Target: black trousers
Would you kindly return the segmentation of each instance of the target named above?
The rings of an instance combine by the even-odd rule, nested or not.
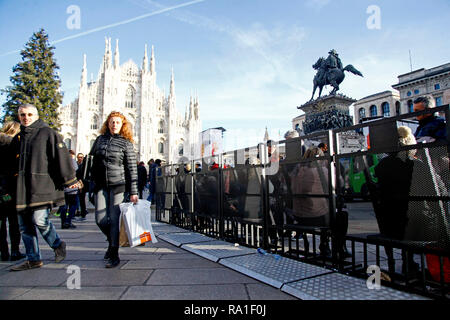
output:
[[[6,223],[9,222],[9,235],[11,246],[11,251],[18,251],[21,237],[19,226],[17,213],[15,209],[13,201],[9,201],[0,205],[0,250],[4,255],[8,252],[7,229]]]

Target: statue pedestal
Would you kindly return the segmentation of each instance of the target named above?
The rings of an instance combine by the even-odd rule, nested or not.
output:
[[[305,119],[303,123],[303,131],[305,135],[307,135],[315,132],[348,127],[353,125],[353,120],[349,112],[349,108],[351,104],[358,101],[341,94],[332,95],[324,96],[306,103],[296,108],[305,112]],[[353,131],[349,131],[344,133],[339,134],[339,149],[341,153],[352,152],[361,150],[364,145],[364,136]]]
[[[336,95],[328,95],[308,102],[296,108],[305,112],[305,120],[303,123],[303,130],[305,134],[310,134],[319,131],[327,130],[346,127],[353,125],[353,120],[349,113],[349,106],[357,100],[338,94]]]

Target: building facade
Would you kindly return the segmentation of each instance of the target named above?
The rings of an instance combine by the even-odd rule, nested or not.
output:
[[[430,95],[434,97],[436,106],[450,104],[450,62],[430,69],[424,69],[424,68],[398,76],[398,83],[391,86],[400,92],[401,113],[408,113],[413,111],[413,101],[418,97],[424,95]]]
[[[201,121],[199,117],[199,102],[198,97],[191,97],[184,116],[177,110],[173,69],[170,81],[170,91],[167,96],[156,84],[156,77],[154,50],[152,46],[150,61],[148,60],[146,44],[141,69],[131,59],[120,66],[118,39],[116,43],[114,57],[111,49],[111,39],[105,39],[105,52],[96,81],[87,82],[87,71],[86,54],[84,58],[78,97],[71,103],[60,108],[61,132],[68,147],[77,152],[88,153],[109,113],[117,110],[126,116],[133,128],[135,150],[139,160],[146,162],[152,158],[159,158],[169,163],[175,162],[181,157],[195,157],[195,148],[199,143],[199,134],[201,130]]]
[[[399,115],[401,114],[401,107],[400,96],[397,91],[386,91],[378,93],[363,98],[354,103],[354,123],[356,124],[360,123],[361,119],[365,118],[382,116],[387,117]]]

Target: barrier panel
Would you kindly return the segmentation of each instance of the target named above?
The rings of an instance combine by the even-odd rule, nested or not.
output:
[[[448,297],[450,277],[450,240],[449,213],[450,209],[449,134],[449,105],[428,110],[369,122],[350,127],[320,132],[278,142],[270,141],[254,147],[231,151],[212,157],[164,167],[161,174],[157,179],[159,199],[164,199],[157,208],[157,219],[217,238],[255,248],[259,247],[293,258],[363,278],[367,278],[367,268],[375,264],[381,268],[385,285],[436,297]],[[446,137],[438,139],[421,138],[416,141],[406,134],[409,127],[413,135],[419,124],[415,117],[438,112],[445,118]],[[316,147],[322,143],[329,147],[324,154]]]

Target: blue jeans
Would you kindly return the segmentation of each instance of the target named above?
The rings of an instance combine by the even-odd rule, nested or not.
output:
[[[23,241],[26,251],[28,261],[37,261],[41,260],[36,229],[37,227],[42,236],[51,248],[55,249],[59,247],[61,243],[61,241],[52,223],[49,219],[49,209],[32,210],[29,209],[18,213],[18,218]]]

